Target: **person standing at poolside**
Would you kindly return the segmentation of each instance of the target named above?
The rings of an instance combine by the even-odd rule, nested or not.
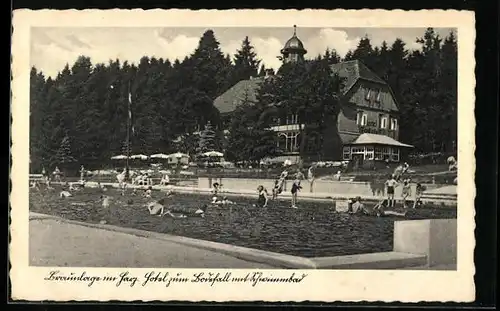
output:
[[[424,190],[425,192],[425,186],[424,186],[419,183],[417,183],[416,188],[414,204],[413,205],[413,209],[415,209],[418,204],[420,206],[422,202],[421,201],[421,197]]]
[[[55,179],[57,182],[61,182],[61,172],[57,166],[56,166],[54,171],[53,174],[55,178]]]
[[[313,188],[315,179],[314,171],[316,167],[316,164],[312,165],[311,165],[308,170],[308,174],[307,178],[310,184],[310,190],[311,194],[313,192]]]
[[[212,191],[211,191],[213,196],[217,196],[217,195],[220,190],[220,184],[216,182],[217,183],[213,183]]]
[[[387,181],[385,183],[387,190],[386,192],[388,197],[389,207],[394,207],[395,202],[394,201],[394,195],[395,187],[397,186],[397,182],[394,177],[394,175],[391,175]]]
[[[268,201],[267,190],[261,185],[259,185],[257,189],[258,193],[258,197],[256,206],[260,208],[267,207]]]
[[[291,208],[297,208],[296,203],[297,203],[298,191],[303,188],[300,185],[300,180],[296,178],[292,185],[291,191],[292,197],[292,202],[291,200],[292,205]]]
[[[402,191],[403,207],[406,208],[406,202],[407,198],[411,197],[411,180],[409,177],[408,179],[404,179],[403,182]]]

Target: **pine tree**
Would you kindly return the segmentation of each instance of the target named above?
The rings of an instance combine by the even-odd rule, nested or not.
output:
[[[63,139],[60,144],[60,146],[56,154],[56,159],[55,159],[60,166],[66,168],[72,163],[76,161],[76,160],[72,155],[70,138],[67,134]]]
[[[323,56],[323,57],[328,63],[330,65],[339,63],[341,61],[341,57],[338,55],[337,51],[333,49],[331,50],[328,48],[327,48]]]
[[[216,140],[215,142],[216,136],[216,134],[210,122],[208,122],[205,126],[203,130],[200,134],[199,146],[198,151],[200,154],[206,152],[215,150]]]
[[[266,75],[266,68],[264,64],[262,64],[259,71],[258,76],[260,76],[261,77]]]
[[[233,113],[229,130],[229,134],[226,151],[226,156],[229,160],[236,161],[248,161],[257,163],[265,157],[271,157],[278,154],[276,146],[277,137],[275,132],[269,128],[270,126],[270,118],[261,118],[262,114],[270,107],[263,102],[251,102],[247,93],[245,93],[242,102]]]
[[[242,41],[241,48],[234,55],[233,83],[236,83],[242,80],[246,80],[252,77],[257,76],[259,67],[261,61],[256,58],[256,54],[253,47],[250,42],[248,36]]]
[[[442,148],[448,152],[456,152],[457,144],[457,75],[458,53],[457,43],[454,32],[450,32],[450,34],[446,37],[442,46],[441,61],[441,78],[440,84],[442,92],[443,113],[442,118],[442,125],[441,130],[444,134],[443,140],[444,148]]]
[[[356,48],[353,52],[351,59],[358,60],[362,62],[371,69],[374,69],[376,66],[376,62],[378,50],[376,52],[372,47],[370,39],[366,36],[361,38]]]

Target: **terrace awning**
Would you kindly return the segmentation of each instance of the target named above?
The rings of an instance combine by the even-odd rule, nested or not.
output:
[[[356,139],[352,142],[347,144],[352,145],[382,145],[399,147],[414,148],[414,146],[402,143],[388,136],[376,134],[367,133],[363,133]]]

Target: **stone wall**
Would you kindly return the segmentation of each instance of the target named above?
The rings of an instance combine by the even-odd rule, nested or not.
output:
[[[427,263],[429,267],[441,265],[456,265],[457,261],[457,219],[429,219],[427,220],[396,221],[394,227],[394,245],[393,250],[397,252],[417,254],[423,254],[427,256]]]
[[[370,183],[366,182],[335,181],[321,180],[315,180],[311,188],[311,184],[305,179],[301,184],[302,188],[301,193],[319,193],[327,195],[330,194],[340,194],[354,196],[370,196],[374,195],[371,188]],[[198,188],[211,188],[213,183],[217,182],[223,185],[223,189],[232,190],[256,190],[259,185],[264,186],[270,192],[274,186],[274,180],[270,179],[258,179],[236,178],[214,178],[200,177],[198,180]],[[395,197],[400,198],[401,196],[402,186],[395,188]],[[288,180],[285,185],[284,191],[290,191],[292,181]],[[412,194],[413,196],[415,192],[415,185],[413,185]]]

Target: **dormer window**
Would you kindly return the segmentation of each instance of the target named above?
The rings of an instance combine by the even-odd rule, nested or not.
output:
[[[368,102],[371,98],[371,90],[368,90],[368,91],[365,98]]]
[[[376,100],[377,103],[380,103],[381,101],[381,90],[379,89],[377,93]]]

